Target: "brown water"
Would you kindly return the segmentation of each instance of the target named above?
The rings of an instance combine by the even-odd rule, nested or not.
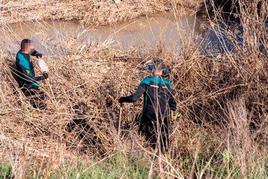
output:
[[[160,15],[152,17],[143,17],[133,20],[130,22],[110,26],[92,27],[87,27],[73,21],[53,21],[31,22],[12,24],[0,27],[0,33],[4,34],[2,38],[1,48],[9,51],[13,53],[19,49],[19,42],[24,38],[29,38],[33,39],[36,49],[48,55],[52,55],[64,53],[66,51],[64,45],[68,40],[69,37],[75,38],[82,46],[87,46],[91,44],[101,44],[110,48],[128,49],[133,47],[136,48],[151,48],[161,43],[164,46],[173,50],[179,50],[182,46],[186,44],[199,33],[199,21],[194,17],[177,18],[173,15],[170,14],[166,15]]]

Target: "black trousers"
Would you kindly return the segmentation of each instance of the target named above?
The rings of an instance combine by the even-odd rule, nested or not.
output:
[[[46,96],[44,92],[43,92],[39,89],[37,88],[39,87],[27,87],[23,86],[21,89],[25,96],[28,97],[29,100],[31,105],[35,108],[42,109],[40,110],[46,109],[46,105],[45,100]]]
[[[139,133],[145,137],[145,138],[150,144],[153,148],[157,148],[160,146],[161,151],[163,152],[167,150],[169,146],[169,125],[168,118],[167,116],[163,118],[159,117],[158,119],[154,114],[149,115],[145,113],[138,117]]]

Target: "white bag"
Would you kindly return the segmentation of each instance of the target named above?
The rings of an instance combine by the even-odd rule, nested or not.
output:
[[[42,73],[48,73],[49,71],[48,65],[47,65],[43,59],[38,59],[38,62],[37,63]]]

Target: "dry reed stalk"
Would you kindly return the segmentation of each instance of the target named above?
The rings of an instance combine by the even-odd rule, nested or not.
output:
[[[199,6],[202,1],[198,0],[189,1],[181,0],[170,1],[164,0],[151,0],[147,1],[137,0],[126,0],[115,3],[114,1],[107,1],[103,0],[99,1],[84,1],[80,0],[72,1],[58,1],[52,0],[44,1],[40,0],[36,1],[26,1],[28,0],[20,1],[13,0],[11,1],[1,1],[1,12],[2,16],[0,20],[1,24],[22,22],[26,21],[45,20],[43,19],[50,20],[77,20],[83,23],[91,25],[104,25],[127,21],[134,18],[144,15],[149,15],[170,10],[172,10],[174,5],[176,5],[176,9],[182,16],[186,14],[193,14],[197,10]]]
[[[98,45],[87,47],[80,53],[81,46],[77,40],[71,38],[55,39],[48,46],[49,50],[64,49],[61,53],[46,59],[50,67],[52,75],[44,88],[49,97],[48,102],[48,109],[44,112],[33,109],[19,91],[8,66],[14,57],[13,54],[1,51],[0,56],[0,87],[0,151],[11,164],[16,177],[23,177],[27,175],[28,170],[41,168],[43,176],[48,175],[61,165],[82,157],[85,163],[91,160],[100,160],[105,156],[110,156],[116,151],[122,151],[131,157],[141,151],[145,153],[145,158],[151,161],[155,157],[163,164],[162,173],[167,176],[180,177],[189,175],[204,176],[211,176],[209,168],[211,163],[221,157],[221,153],[226,149],[230,153],[238,153],[235,164],[238,168],[241,176],[246,177],[251,173],[265,168],[265,156],[268,152],[260,148],[265,148],[265,142],[260,144],[256,141],[267,141],[267,110],[268,102],[267,77],[267,56],[259,52],[254,45],[242,46],[234,53],[226,52],[216,57],[207,57],[198,52],[198,45],[190,43],[180,53],[172,54],[162,49],[157,49],[144,58],[138,50],[123,52]],[[148,148],[142,138],[138,136],[133,139],[137,144],[133,150],[129,149],[129,136],[136,131],[128,126],[141,109],[141,103],[124,106],[122,111],[118,108],[117,100],[120,91],[129,92],[137,86],[141,77],[140,70],[144,61],[153,56],[161,56],[171,67],[170,79],[174,82],[175,94],[182,117],[174,121],[173,124],[170,150],[164,155],[158,156]],[[159,172],[159,166],[152,164],[151,177]],[[122,126],[120,139],[117,133],[119,117],[121,116]],[[82,119],[80,124],[74,124],[71,131],[66,130],[77,118]],[[200,169],[197,163],[202,157],[207,163]],[[187,160],[192,167],[188,170],[180,165]],[[245,10],[243,16],[250,16],[255,14],[247,14]],[[232,171],[228,169],[228,176],[232,176]],[[246,28],[250,29],[251,25],[245,23]],[[259,37],[264,36],[263,32],[257,35]],[[117,139],[122,140],[119,147]],[[125,69],[123,74],[118,69]],[[255,135],[256,130],[261,135]],[[247,158],[253,150],[253,155]],[[257,163],[258,159],[264,163]],[[248,35],[245,39],[251,39]],[[227,140],[233,138],[233,142]],[[254,125],[251,129],[249,124]],[[232,132],[228,133],[229,128]]]

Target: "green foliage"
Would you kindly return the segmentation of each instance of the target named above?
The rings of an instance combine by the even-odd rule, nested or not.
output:
[[[51,179],[55,179],[64,177],[72,179],[76,179],[95,178],[101,179],[128,178],[136,178],[138,179],[147,178],[148,174],[148,170],[147,166],[143,166],[142,164],[138,164],[138,161],[129,159],[125,156],[121,154],[116,154],[111,158],[98,163],[92,164],[88,166],[85,166],[81,164],[79,164],[75,167],[71,166],[64,166],[58,170],[50,176]]]

